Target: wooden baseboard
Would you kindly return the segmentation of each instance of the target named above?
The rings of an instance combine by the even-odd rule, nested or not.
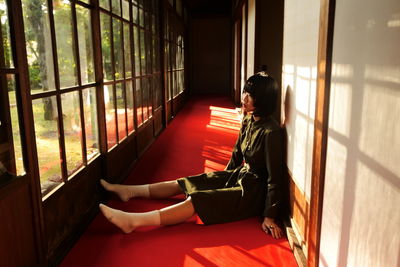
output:
[[[290,199],[289,197],[290,213],[290,221],[286,223],[288,228],[290,226],[288,237],[290,243],[294,254],[299,265],[300,266],[307,266],[306,254],[307,256],[307,246],[309,226],[310,210],[310,201],[302,190],[298,187],[293,178],[291,173],[288,169],[287,171],[289,187],[289,191]]]
[[[286,229],[286,233],[288,240],[290,246],[292,250],[296,260],[299,267],[306,267],[307,265],[307,260],[303,248],[301,244],[303,242],[299,241],[299,240],[298,236],[293,228],[292,221],[285,221],[284,224]]]

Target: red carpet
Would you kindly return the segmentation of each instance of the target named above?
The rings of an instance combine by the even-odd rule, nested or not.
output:
[[[163,266],[273,266],[297,266],[296,262],[286,239],[275,240],[261,230],[261,222],[257,217],[237,222],[208,226],[201,225],[196,216],[185,223],[173,226],[162,227],[143,227],[128,235],[123,233],[99,214],[63,261],[60,266]],[[228,161],[238,133],[239,123],[236,113],[228,99],[223,97],[197,97],[191,99],[168,127],[141,158],[133,171],[126,181],[127,184],[137,184],[167,180],[209,171],[222,170]],[[110,206],[128,211],[146,211],[167,206],[181,200],[184,196],[165,200],[133,199],[126,203],[122,203],[114,198],[108,203]]]

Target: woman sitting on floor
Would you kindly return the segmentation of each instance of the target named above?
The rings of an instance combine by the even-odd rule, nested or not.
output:
[[[142,185],[127,185],[111,184],[101,179],[101,184],[106,190],[116,193],[122,201],[127,201],[132,197],[165,198],[184,193],[187,197],[185,201],[159,210],[141,213],[128,213],[100,204],[100,209],[106,218],[121,229],[124,233],[129,233],[139,226],[160,225],[170,225],[184,222],[196,213],[206,225],[240,220],[254,216],[263,216],[262,230],[276,238],[283,237],[283,232],[277,222],[282,196],[280,187],[282,176],[282,149],[281,128],[272,115],[276,108],[277,96],[277,82],[263,71],[254,75],[247,80],[243,90],[242,101],[243,110],[247,115],[243,120],[240,132],[230,160],[225,170],[197,175],[159,183]]]

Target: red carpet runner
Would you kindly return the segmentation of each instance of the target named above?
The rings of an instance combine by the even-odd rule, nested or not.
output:
[[[170,267],[185,266],[297,266],[286,239],[276,240],[262,231],[258,217],[237,222],[208,226],[201,225],[196,216],[182,224],[164,227],[143,227],[128,235],[123,233],[99,214],[61,264],[61,266],[155,266]],[[239,124],[237,114],[228,99],[223,97],[192,98],[140,160],[126,181],[127,185],[161,181],[209,171],[222,170],[228,161],[238,133]],[[146,211],[160,208],[176,203],[184,196],[165,200],[133,199],[126,203],[122,203],[114,198],[108,204],[112,207],[130,211]]]

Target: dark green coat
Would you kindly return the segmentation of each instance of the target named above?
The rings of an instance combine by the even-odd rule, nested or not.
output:
[[[281,200],[280,184],[282,177],[282,135],[280,125],[271,117],[254,121],[250,115],[243,120],[240,132],[230,160],[225,170],[197,175],[178,179],[178,183],[187,195],[191,197],[196,212],[205,224],[214,224],[239,220],[258,215],[268,217],[276,218]]]

